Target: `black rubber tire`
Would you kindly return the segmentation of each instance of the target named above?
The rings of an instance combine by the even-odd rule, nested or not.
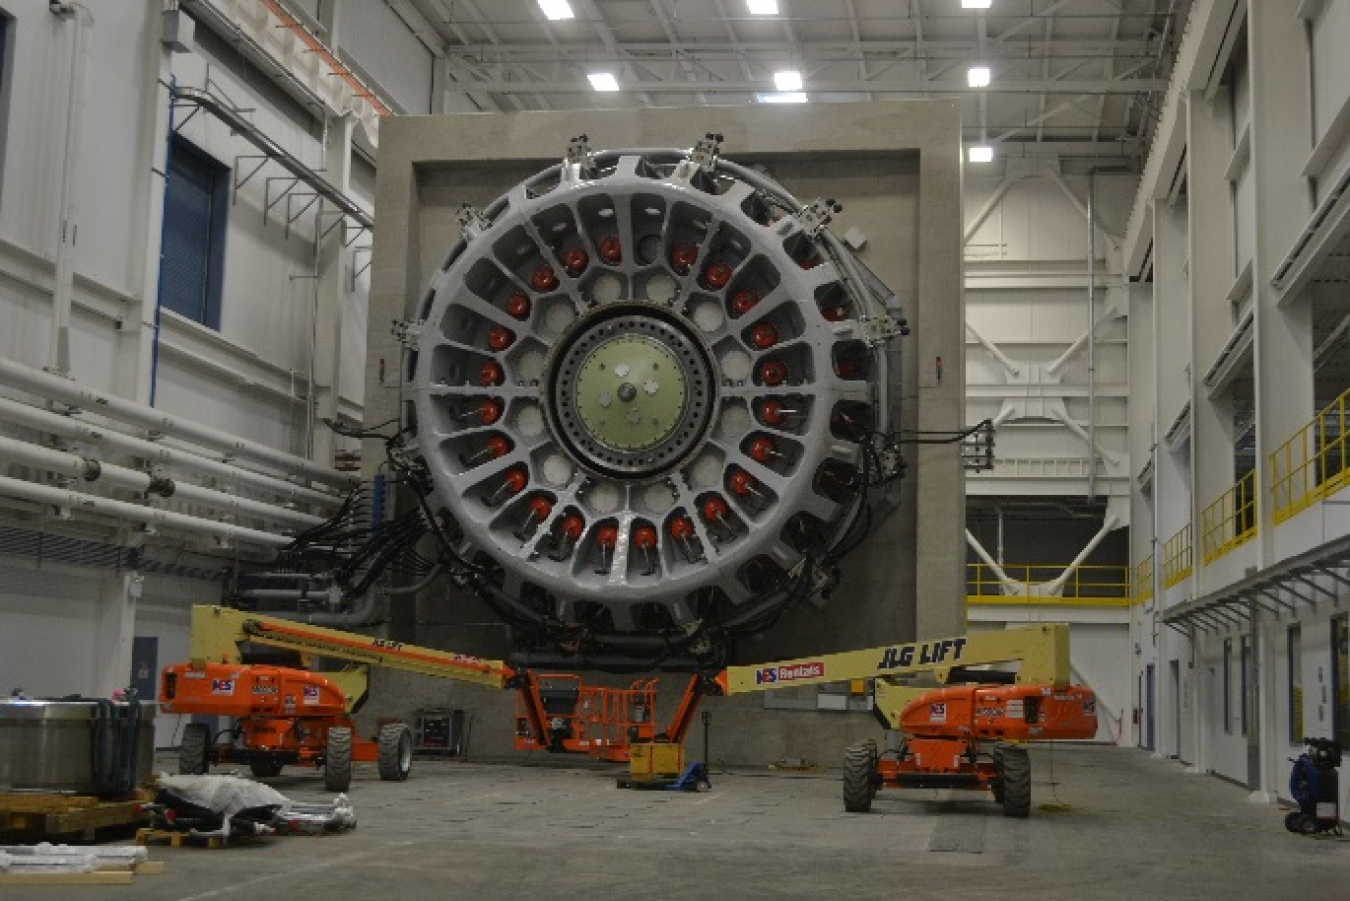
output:
[[[284,768],[284,764],[278,761],[270,759],[256,759],[250,762],[250,770],[255,778],[267,778],[274,777],[280,774]]]
[[[381,781],[403,781],[407,779],[411,768],[412,756],[412,733],[408,726],[402,723],[391,723],[381,726],[378,737],[378,771]]]
[[[190,723],[185,726],[179,752],[179,774],[184,775],[206,775],[210,766],[208,756],[210,742],[210,731],[207,725],[200,723]]]
[[[844,753],[843,796],[845,811],[852,813],[865,813],[869,811],[875,792],[875,770],[877,755],[875,741],[868,740],[849,747]]]
[[[995,802],[1001,805],[1004,799],[1004,779],[1003,768],[1004,752],[1008,745],[1001,742],[995,745],[992,755],[996,777],[990,786]]]
[[[332,792],[344,792],[349,789],[352,775],[352,739],[350,727],[332,727],[327,731],[325,751],[324,782],[326,790]]]
[[[1025,818],[1029,816],[1031,805],[1031,769],[1029,757],[1025,748],[1014,746],[1004,747],[1002,758],[1002,805],[1005,816],[1017,818]]]
[[[1301,811],[1295,810],[1288,813],[1284,819],[1285,828],[1289,831],[1295,833],[1299,832],[1299,823],[1303,816]]]
[[[1321,828],[1318,820],[1315,816],[1307,815],[1301,815],[1298,824],[1298,831],[1304,835],[1314,835],[1321,831]]]

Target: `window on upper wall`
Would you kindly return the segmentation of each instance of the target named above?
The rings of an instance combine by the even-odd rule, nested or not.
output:
[[[185,140],[175,135],[171,143],[165,204],[160,279],[160,306],[214,329],[219,329],[230,170]]]

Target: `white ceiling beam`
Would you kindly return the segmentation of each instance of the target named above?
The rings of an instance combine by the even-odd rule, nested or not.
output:
[[[891,94],[921,94],[928,92],[940,94],[999,93],[1021,94],[1043,92],[1051,94],[1075,94],[1080,99],[1101,94],[1129,94],[1166,90],[1167,81],[1147,79],[1104,81],[1087,80],[1059,81],[1001,81],[984,88],[971,88],[963,83],[951,82],[886,81],[871,80],[866,82],[849,79],[817,83],[811,87],[812,93],[864,93],[869,91]],[[692,83],[645,81],[624,85],[627,90],[657,93],[688,93],[692,90],[720,93],[758,93],[772,88],[772,81],[721,80]],[[588,82],[528,81],[506,81],[498,80],[479,85],[478,89],[507,94],[549,94],[592,93]]]

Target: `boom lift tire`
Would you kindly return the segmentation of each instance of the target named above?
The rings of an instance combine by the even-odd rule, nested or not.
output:
[[[1005,816],[1017,818],[1025,818],[1029,816],[1031,805],[1031,769],[1029,757],[1025,748],[1014,746],[1004,746],[1002,754],[1002,762],[1000,779],[1002,798],[1001,802]]]
[[[205,775],[208,771],[208,749],[210,741],[209,727],[201,723],[190,723],[185,726],[179,752],[179,774],[184,775]]]
[[[284,764],[275,760],[267,759],[258,759],[250,762],[250,770],[255,778],[267,778],[276,776],[280,774],[284,768]]]
[[[857,813],[868,812],[876,790],[874,778],[877,754],[875,741],[867,740],[851,746],[846,750],[844,758],[843,791],[844,804],[846,812]]]
[[[380,779],[384,781],[403,781],[407,779],[410,771],[412,759],[412,734],[407,725],[402,723],[392,723],[381,726],[378,737],[378,771]]]
[[[992,752],[992,756],[995,769],[996,777],[991,784],[991,789],[995,802],[1002,805],[1004,798],[1003,768],[1004,752],[1007,745],[1001,742],[996,744]]]
[[[333,727],[327,730],[325,752],[324,775],[325,790],[332,792],[344,792],[349,789],[352,775],[352,739],[350,727]]]

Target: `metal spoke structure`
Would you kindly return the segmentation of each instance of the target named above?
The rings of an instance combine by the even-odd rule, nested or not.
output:
[[[714,134],[691,148],[592,151],[582,138],[571,142],[564,162],[526,180],[483,210],[461,210],[462,239],[448,253],[408,330],[408,392],[403,447],[418,462],[428,506],[442,521],[446,547],[479,594],[508,613],[511,623],[556,649],[603,648],[610,654],[666,648],[704,657],[716,654],[725,633],[765,629],[785,605],[829,590],[837,561],[893,508],[899,495],[897,338],[904,331],[897,300],[828,229],[834,202],[801,203],[768,176],[720,158]]]
[[[543,110],[774,102],[774,72],[799,70],[808,102],[953,98],[961,104],[965,142],[995,144],[1007,154],[1141,159],[1146,150],[1191,0],[996,0],[990,10],[966,10],[955,0],[780,0],[778,16],[751,16],[743,0],[572,0],[574,19],[546,20],[535,0],[397,0],[390,5],[439,59],[446,109]],[[611,72],[619,81],[620,93],[596,93],[586,76],[595,71]],[[990,67],[993,81],[985,88],[967,85],[967,69],[977,65]]]

